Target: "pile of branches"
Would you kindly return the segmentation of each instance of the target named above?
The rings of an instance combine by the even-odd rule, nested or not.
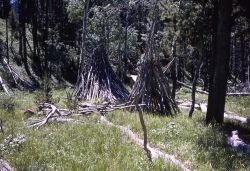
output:
[[[1,40],[0,41],[0,64],[2,67],[3,68],[4,76],[10,78],[12,81],[15,87],[16,87],[20,89],[24,89],[24,88],[28,89],[32,89],[34,88],[34,84],[33,86],[32,82],[26,80],[21,77],[17,71],[15,71],[15,70],[6,59],[5,56],[3,48],[5,46]],[[3,76],[1,80],[5,79],[3,78]],[[5,91],[6,93],[6,90]]]
[[[44,112],[45,117],[41,120],[37,120],[31,121],[33,122],[27,126],[30,128],[36,127],[38,128],[48,123],[53,122],[62,122],[60,123],[69,122],[78,122],[77,120],[70,118],[70,116],[77,115],[83,116],[87,116],[93,113],[98,113],[104,116],[105,115],[109,112],[116,110],[119,110],[128,108],[135,107],[135,105],[130,105],[126,103],[117,105],[114,105],[110,103],[106,102],[102,103],[104,104],[92,105],[94,104],[85,103],[79,104],[79,106],[77,112],[73,112],[67,109],[60,109],[54,105],[52,104],[46,103],[42,103],[39,105],[39,109]],[[28,110],[24,113],[30,113],[34,114],[36,113],[30,110]],[[141,106],[145,106],[142,104],[138,105]]]
[[[125,88],[114,72],[108,60],[108,57],[104,46],[100,45],[95,48],[94,53],[90,56],[88,56],[85,62],[85,66],[83,71],[80,76],[81,77],[76,90],[76,95],[79,99],[83,100],[87,100],[100,99],[112,101],[126,101],[129,93]]]
[[[154,23],[152,26],[150,35],[148,40],[147,47],[144,58],[138,76],[131,93],[129,97],[130,104],[134,104],[135,105],[140,103],[146,105],[141,108],[146,112],[157,113],[165,115],[176,113],[178,111],[178,107],[175,102],[175,101],[172,97],[170,92],[170,88],[165,76],[164,75],[159,62],[157,59],[155,51],[154,52],[155,47],[153,47],[154,41]]]

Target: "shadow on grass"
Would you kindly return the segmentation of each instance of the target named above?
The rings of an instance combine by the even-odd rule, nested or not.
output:
[[[249,126],[234,122],[229,122],[229,121],[224,123],[221,129],[225,134],[230,135],[231,135],[231,132],[235,130],[238,130],[239,136],[245,143],[249,144],[250,142],[250,128]],[[249,118],[247,122],[250,123],[250,122]]]
[[[198,141],[197,139],[197,143],[201,151],[199,155],[199,160],[204,161],[211,163],[212,169],[219,170],[249,170],[250,168],[250,155],[244,154],[231,148],[227,143],[227,137],[230,136],[232,131],[237,129],[239,133],[239,137],[245,142],[249,144],[250,140],[250,128],[244,126],[237,123],[230,122],[226,122],[221,126],[215,126],[211,128],[208,128],[205,133],[200,135]]]

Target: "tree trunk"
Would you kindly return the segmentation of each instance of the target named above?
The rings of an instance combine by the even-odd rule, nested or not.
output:
[[[215,57],[215,65],[213,77],[213,81],[209,92],[208,103],[208,109],[206,118],[206,122],[207,124],[211,123],[214,118],[217,123],[222,123],[224,118],[225,99],[226,95],[227,85],[227,81],[229,68],[230,50],[231,25],[232,0],[219,0],[218,3],[218,13],[216,35],[216,42]]]
[[[201,43],[200,52],[198,54],[199,59],[198,62],[196,66],[193,82],[192,89],[192,93],[191,98],[192,96],[192,104],[190,108],[189,115],[190,119],[192,116],[194,111],[195,105],[195,101],[196,87],[197,81],[199,77],[199,71],[201,67],[203,60],[204,56],[203,49],[203,34],[201,40],[200,45]]]
[[[250,49],[248,47],[248,83],[250,87]]]
[[[245,59],[245,41],[243,36],[245,35],[241,35],[240,37],[241,47],[241,75],[240,73],[241,78],[241,82],[244,83],[246,82],[246,73],[245,62],[246,64]]]
[[[9,63],[9,44],[8,31],[8,15],[5,20],[6,22],[6,54],[8,65]]]
[[[177,86],[177,80],[176,67],[177,63],[175,57],[176,59],[176,38],[173,38],[172,53],[172,57],[174,61],[173,62],[171,69],[172,86],[172,90],[171,94],[173,99],[175,99]]]
[[[126,20],[125,33],[125,37],[124,48],[123,63],[124,63],[123,66],[122,76],[121,80],[124,81],[126,81],[127,74],[127,70],[128,56],[128,21],[129,13],[127,8],[126,15]]]
[[[85,50],[85,45],[87,30],[87,25],[88,15],[89,1],[91,0],[87,0],[85,3],[84,8],[84,17],[82,25],[82,30],[81,45],[81,49],[80,62],[78,76],[78,80],[77,82],[79,83],[83,73],[84,65],[84,60],[86,59],[84,59],[86,51]]]
[[[20,5],[19,3],[20,7],[19,20],[19,26],[20,32],[19,30],[20,35],[18,36],[20,36],[19,47],[21,58],[24,65],[25,70],[28,75],[28,76],[32,78],[32,75],[30,71],[28,63],[27,55],[26,38],[27,40],[26,36],[26,32],[25,19],[24,9],[25,11],[24,5],[24,1],[22,0],[20,0]]]

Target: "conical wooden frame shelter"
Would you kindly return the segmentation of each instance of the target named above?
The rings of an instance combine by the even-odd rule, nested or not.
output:
[[[81,76],[80,81],[79,81],[76,93],[77,97],[82,100],[89,100],[102,99],[102,100],[114,102],[115,101],[126,101],[128,98],[129,93],[123,85],[122,83],[117,77],[110,64],[108,60],[108,57],[104,45],[99,45],[101,46],[96,47],[92,56],[88,57],[88,58],[85,62],[85,66],[83,72],[80,76]]]
[[[156,59],[156,53],[154,52],[153,43],[154,26],[153,25],[150,33],[145,54],[143,61],[141,65],[137,79],[134,85],[131,93],[129,97],[129,101],[131,105],[135,105],[142,104],[141,107],[144,111],[159,114],[168,115],[178,112],[178,107],[175,101],[171,96],[170,89],[168,82],[162,71],[160,63]]]

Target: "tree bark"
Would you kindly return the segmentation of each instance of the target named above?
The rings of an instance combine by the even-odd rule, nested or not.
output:
[[[6,24],[6,56],[8,64],[9,64],[9,43],[8,30],[8,17],[7,15],[5,20]]]
[[[200,53],[198,54],[199,56],[199,60],[196,66],[195,73],[193,81],[192,90],[192,96],[191,94],[192,100],[192,104],[190,108],[189,115],[190,119],[192,116],[194,111],[195,105],[195,101],[196,87],[197,81],[199,77],[199,71],[201,67],[203,60],[203,38],[201,40],[201,44]],[[203,37],[203,35],[201,36]]]
[[[80,82],[81,77],[83,73],[84,65],[84,60],[86,59],[84,59],[86,51],[85,50],[85,44],[87,32],[87,25],[88,15],[89,1],[91,0],[87,0],[85,3],[84,8],[84,16],[82,26],[82,30],[81,45],[81,49],[80,62],[79,67],[78,78],[78,82]]]
[[[241,77],[241,82],[244,83],[246,82],[246,69],[245,62],[246,64],[245,60],[246,62],[245,57],[245,41],[243,35],[244,37],[243,33],[240,37],[241,49],[241,75],[240,73]]]
[[[172,90],[171,94],[173,99],[175,99],[177,86],[177,80],[176,67],[177,63],[175,57],[176,59],[176,39],[174,36],[173,40],[172,51],[172,57],[174,60],[171,68],[171,72],[172,86]]]
[[[27,40],[26,36],[26,32],[25,19],[24,9],[25,11],[24,5],[24,1],[22,0],[20,0],[19,5],[20,8],[19,9],[20,13],[19,11],[19,29],[20,29],[19,33],[20,39],[19,44],[20,42],[19,47],[19,52],[21,56],[22,61],[24,65],[25,70],[28,75],[28,76],[32,78],[32,75],[30,71],[28,63],[27,55],[26,38]]]
[[[227,81],[229,68],[230,50],[231,27],[231,20],[232,4],[232,0],[219,0],[218,3],[218,14],[216,34],[216,47],[215,52],[216,50],[215,57],[215,68],[213,76],[213,81],[211,85],[210,84],[211,88],[209,92],[208,105],[208,109],[206,118],[206,122],[207,124],[211,123],[214,118],[217,123],[222,123],[224,119],[224,115],[225,101],[227,86]]]

